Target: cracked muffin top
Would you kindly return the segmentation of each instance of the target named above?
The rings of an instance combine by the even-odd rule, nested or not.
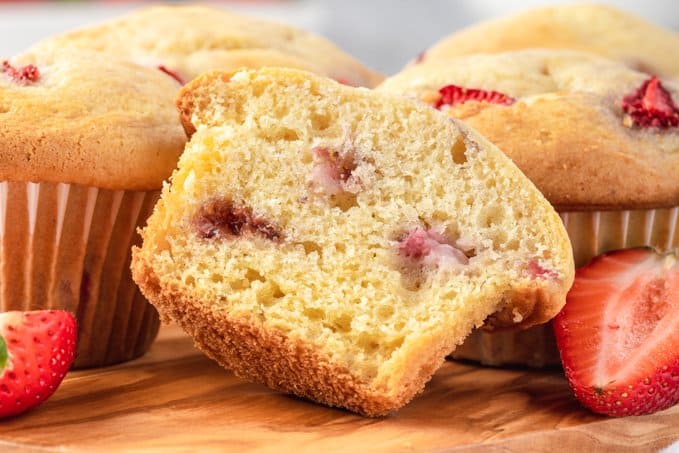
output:
[[[574,4],[534,9],[513,15],[476,24],[452,34],[436,43],[424,54],[423,61],[441,61],[455,56],[480,53],[495,53],[533,48],[542,48],[572,50],[595,54],[619,61],[637,70],[667,77],[679,77],[679,59],[672,57],[679,53],[679,35],[626,12],[610,6],[593,4]]]
[[[507,153],[556,207],[562,209],[604,209],[665,207],[679,205],[679,84],[635,71],[622,64],[586,54],[565,51],[526,50],[513,52],[456,57],[442,62],[432,62],[413,66],[386,80],[377,90],[415,97],[467,123],[478,130]]]
[[[73,183],[112,189],[149,190],[158,189],[174,168],[186,142],[186,137],[173,101],[179,84],[161,71],[141,66],[103,54],[70,50],[61,50],[54,52],[37,52],[20,55],[0,63],[0,147],[2,151],[0,162],[0,180]]]
[[[383,77],[365,66],[324,38],[291,26],[265,20],[238,15],[220,9],[201,6],[176,6],[158,5],[141,9],[117,19],[50,38],[37,44],[38,48],[76,47],[111,53],[129,58],[138,63],[150,66],[164,66],[186,83],[205,71],[217,69],[230,71],[244,67],[280,66],[301,69],[329,77],[350,85],[372,87],[381,81]]]

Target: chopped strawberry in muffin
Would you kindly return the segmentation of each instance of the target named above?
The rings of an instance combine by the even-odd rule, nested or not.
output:
[[[655,75],[646,80],[634,93],[628,95],[623,98],[623,111],[627,114],[625,117],[625,124],[629,126],[634,125],[644,127],[666,128],[679,126],[679,110],[673,100],[669,91],[665,89],[660,81]]]
[[[6,59],[0,66],[0,73],[3,73],[7,75],[16,83],[23,85],[29,85],[38,81],[40,77],[40,71],[36,66],[31,64],[17,68],[10,64]]]
[[[438,110],[445,106],[453,106],[465,103],[471,101],[483,102],[502,105],[510,105],[514,103],[515,99],[502,93],[495,91],[461,87],[461,86],[451,84],[443,87],[439,91],[440,97],[435,106]]]
[[[437,267],[462,264],[465,265],[470,261],[463,251],[450,244],[442,234],[434,230],[419,227],[408,232],[399,242],[398,248],[401,255],[414,262],[420,263],[426,267]]]

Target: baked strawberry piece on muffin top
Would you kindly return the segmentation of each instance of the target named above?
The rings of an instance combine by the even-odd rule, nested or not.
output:
[[[381,75],[365,67],[355,59],[324,38],[291,26],[262,19],[234,14],[219,8],[189,5],[156,5],[135,11],[118,19],[49,38],[37,44],[37,48],[80,48],[99,51],[129,58],[138,63],[159,68],[172,77],[185,83],[202,73],[212,69],[234,70],[244,67],[256,68],[266,66],[290,67],[309,71],[332,78],[350,85],[372,87],[384,79]]]

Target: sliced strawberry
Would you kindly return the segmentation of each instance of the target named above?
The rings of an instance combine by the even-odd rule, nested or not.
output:
[[[185,83],[178,73],[167,68],[166,66],[162,65],[158,65],[157,68],[158,69],[171,77],[177,81],[180,85],[184,85]]]
[[[43,310],[44,311],[21,312],[15,311],[0,313],[0,417],[17,415],[41,403],[55,392],[75,358],[77,328],[74,316],[67,311]]]
[[[512,105],[516,100],[511,97],[499,92],[470,88],[466,88],[452,84],[442,87],[439,91],[440,97],[434,106],[439,109],[444,106],[455,106],[470,101],[484,102],[489,103],[503,105]]]
[[[577,271],[574,284],[568,295],[565,307],[554,320],[554,329],[566,376],[577,398],[582,404],[595,412],[613,416],[637,415],[650,413],[667,408],[679,402],[679,294],[679,250],[662,256],[649,249],[630,249],[601,255]]]
[[[13,67],[8,61],[4,60],[0,66],[0,72],[8,75],[16,83],[23,85],[28,85],[37,82],[40,77],[40,72],[38,68],[32,64],[17,68]]]
[[[671,95],[662,85],[657,77],[653,76],[646,80],[635,92],[624,97],[622,107],[632,124],[644,127],[649,127],[666,128],[679,126],[679,110],[674,103]]]

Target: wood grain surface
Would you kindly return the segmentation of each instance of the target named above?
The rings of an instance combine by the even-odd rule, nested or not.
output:
[[[53,397],[42,406],[19,417],[0,422],[0,452],[62,451],[227,451],[248,450],[267,451],[455,451],[459,449],[474,451],[656,451],[679,439],[679,406],[652,416],[608,419],[590,414],[578,406],[559,371],[501,370],[449,362],[436,375],[423,394],[395,415],[381,419],[368,419],[270,391],[262,386],[243,381],[217,366],[194,349],[189,339],[175,327],[165,327],[149,354],[133,362],[110,368],[71,372]]]

